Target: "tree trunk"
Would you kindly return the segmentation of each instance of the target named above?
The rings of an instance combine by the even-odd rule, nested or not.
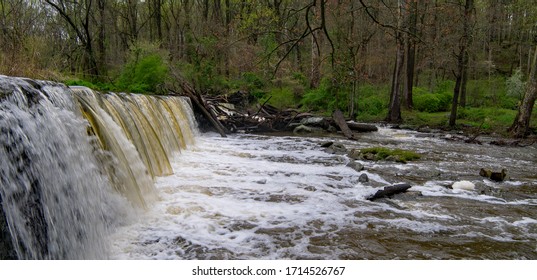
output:
[[[154,0],[153,2],[154,8],[153,6],[154,12],[153,18],[157,34],[157,40],[162,43],[162,36],[163,38],[162,31],[162,0]]]
[[[457,114],[457,110],[459,105],[459,98],[461,91],[461,86],[465,85],[462,80],[467,67],[468,55],[467,50],[470,42],[471,32],[471,23],[473,16],[473,10],[474,5],[473,0],[466,0],[464,10],[463,34],[460,42],[460,46],[459,53],[457,57],[457,71],[455,74],[456,78],[456,82],[454,90],[451,112],[449,120],[449,126],[453,127],[456,123]]]
[[[400,87],[402,70],[404,63],[404,44],[403,35],[401,31],[402,23],[402,0],[398,0],[398,30],[395,31],[396,41],[396,58],[392,78],[390,98],[389,108],[388,115],[386,118],[386,122],[399,122],[402,120],[401,115],[401,85]]]
[[[105,11],[106,11],[105,0],[98,0],[99,17],[100,21],[99,25],[98,42],[98,53],[99,64],[100,68],[99,73],[105,76],[107,72],[106,55],[106,47],[105,43],[106,39],[106,27],[105,29],[106,24]]]
[[[404,87],[404,104],[407,109],[413,109],[413,93],[414,73],[415,65],[416,43],[414,36],[416,36],[417,28],[417,1],[411,0],[407,2],[408,6],[408,14],[409,32],[406,36],[407,44],[406,77]]]
[[[523,138],[529,134],[530,122],[533,107],[537,98],[537,48],[536,46],[533,61],[533,66],[531,70],[530,75],[528,79],[526,90],[524,98],[513,123],[509,130],[514,137],[519,138]]]
[[[469,56],[467,50],[464,57],[464,65],[461,80],[461,82],[459,104],[460,107],[464,108],[466,107],[467,97],[467,90],[468,74],[468,70]]]

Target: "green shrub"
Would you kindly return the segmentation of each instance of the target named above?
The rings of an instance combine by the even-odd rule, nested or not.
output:
[[[241,76],[243,82],[246,87],[246,89],[250,91],[254,89],[260,89],[264,87],[265,83],[262,78],[261,78],[256,74],[252,72],[246,72],[241,74],[242,78]]]
[[[505,78],[500,76],[494,77],[494,76],[489,79],[473,80],[469,80],[467,86],[467,105],[475,107],[502,107],[503,100],[507,95]]]
[[[519,100],[523,98],[522,97],[524,93],[526,83],[523,80],[523,76],[521,71],[519,67],[506,81],[506,92],[507,96],[515,98]]]
[[[265,95],[263,102],[269,98],[271,99],[267,102],[271,105],[277,108],[282,109],[287,108],[291,108],[296,106],[297,101],[294,94],[292,89],[288,87],[284,87],[282,88],[273,88]]]
[[[451,100],[451,96],[444,94],[440,94],[427,93],[423,94],[415,95],[413,97],[414,108],[419,111],[432,113],[435,112],[440,112],[447,111],[449,107]]]
[[[157,92],[160,85],[161,87],[167,79],[169,70],[166,55],[164,54],[154,46],[148,45],[146,46],[135,46],[131,51],[131,56],[121,72],[116,84],[119,89],[131,92],[138,92],[142,93],[147,92]]]
[[[301,104],[308,109],[319,111],[323,110],[325,111],[329,111],[336,99],[333,93],[333,87],[329,79],[325,78],[321,82],[318,88],[307,91],[302,97]]]
[[[359,112],[367,114],[373,116],[377,115],[377,116],[384,112],[387,107],[387,103],[388,101],[380,96],[369,96],[358,101],[358,108]]]

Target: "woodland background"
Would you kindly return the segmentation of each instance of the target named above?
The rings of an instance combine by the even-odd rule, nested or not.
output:
[[[529,125],[517,132],[515,126],[525,93],[531,88],[537,41],[537,3],[533,0],[319,0],[85,0],[79,1],[57,0],[0,0],[0,74],[60,81],[70,85],[84,85],[103,91],[123,91],[162,94],[179,87],[178,81],[189,81],[197,91],[210,95],[224,95],[239,91],[247,92],[257,103],[267,102],[279,108],[295,108],[329,114],[337,108],[358,121],[375,121],[404,122],[417,125],[468,127],[485,131],[503,133],[510,127],[516,137],[532,132],[529,122],[532,117],[525,116]],[[534,97],[526,103],[531,104],[530,113],[535,101]]]

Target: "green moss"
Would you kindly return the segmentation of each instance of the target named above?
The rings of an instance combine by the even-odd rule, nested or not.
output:
[[[412,151],[397,149],[390,149],[382,147],[373,147],[369,148],[361,149],[360,152],[366,159],[379,160],[390,160],[403,163],[407,163],[409,161],[417,160],[421,158],[420,155]]]

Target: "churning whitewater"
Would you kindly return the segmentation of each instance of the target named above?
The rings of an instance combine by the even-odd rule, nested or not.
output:
[[[158,178],[156,184],[161,200],[136,222],[117,231],[112,237],[114,258],[123,259],[404,259],[488,258],[533,259],[537,257],[537,219],[536,179],[524,177],[535,175],[536,148],[522,150],[509,148],[497,153],[494,147],[471,146],[423,136],[413,132],[381,128],[378,133],[364,135],[360,142],[335,139],[346,146],[360,148],[376,145],[414,149],[423,155],[424,160],[409,164],[362,162],[371,181],[363,184],[358,181],[360,173],[346,166],[349,161],[348,156],[327,154],[320,148],[320,144],[335,138],[306,138],[289,136],[237,135],[225,138],[209,134],[199,137],[197,145],[172,160],[173,175]],[[414,185],[408,194],[378,202],[365,200],[378,189],[377,187],[405,181]],[[475,174],[481,166],[492,168],[499,164],[513,171],[511,180],[503,184],[485,180]],[[451,189],[444,187],[462,179],[470,180],[483,191]]]
[[[445,140],[435,135],[381,127],[378,132],[362,134],[359,141],[350,141],[335,135],[316,137],[235,134],[225,138],[210,133],[200,134],[189,101],[180,97],[109,93],[103,94],[81,87],[70,88],[57,83],[0,76],[0,254],[0,258],[39,259],[462,259],[537,259],[537,146],[500,148],[490,145],[473,145]],[[358,171],[346,165],[351,161],[347,155],[327,153],[320,145],[328,141],[337,142],[350,150],[374,146],[411,150],[420,154],[422,159],[407,164],[360,160],[366,170]],[[408,183],[413,187],[406,193],[373,201],[366,199],[380,188],[398,183]],[[481,168],[494,170],[507,169],[509,177],[505,182],[493,182],[478,175]],[[370,180],[359,180],[365,173]]]
[[[169,175],[172,171],[169,159],[186,147],[193,144],[196,127],[189,103],[180,97],[166,96],[157,97],[131,94],[101,94],[86,88],[70,88],[58,83],[0,76],[0,203],[0,258],[39,259],[109,259],[109,236],[117,226],[127,222],[130,217],[151,207],[158,197],[153,181],[156,176]]]

